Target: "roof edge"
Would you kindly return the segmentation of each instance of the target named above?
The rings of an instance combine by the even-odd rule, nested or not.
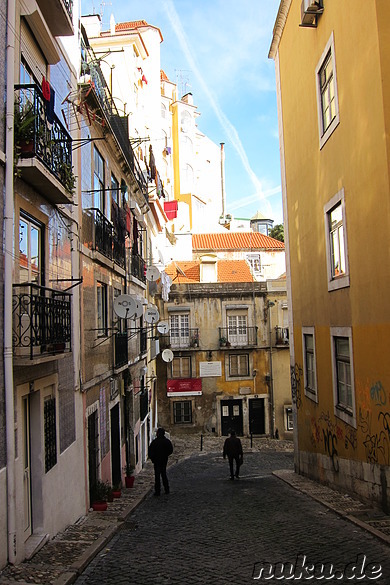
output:
[[[275,23],[273,31],[273,36],[268,56],[269,59],[274,59],[278,50],[279,45],[287,18],[292,1],[293,0],[281,0]]]

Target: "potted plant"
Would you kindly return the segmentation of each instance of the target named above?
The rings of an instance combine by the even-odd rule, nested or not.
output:
[[[107,501],[111,490],[110,486],[107,482],[103,482],[99,480],[96,484],[93,489],[92,503],[92,507],[94,511],[103,511],[107,510]]]
[[[120,498],[121,496],[121,485],[119,484],[115,484],[112,488],[111,492],[114,499],[116,498]]]
[[[59,172],[61,179],[66,191],[72,196],[75,190],[76,178],[73,172],[73,168],[71,163],[64,161],[60,161],[59,168]]]
[[[134,468],[129,464],[128,463],[124,469],[125,473],[125,484],[126,488],[132,488],[134,484],[134,474],[133,476]]]
[[[226,346],[227,342],[227,339],[225,337],[221,337],[219,341],[220,342],[220,346]]]
[[[35,121],[37,117],[32,103],[28,100],[22,101],[20,98],[15,99],[14,112],[14,138],[16,162],[22,152],[33,152],[36,127],[35,129]]]

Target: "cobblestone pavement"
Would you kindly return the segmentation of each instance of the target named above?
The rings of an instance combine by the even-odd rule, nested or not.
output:
[[[389,549],[378,539],[374,539],[366,530],[390,542],[390,518],[374,510],[369,510],[357,500],[296,475],[292,468],[292,443],[267,439],[243,439],[245,460],[240,481],[231,482],[227,479],[228,465],[220,456],[224,438],[203,437],[200,453],[201,437],[172,437],[174,448],[169,474],[171,480],[172,494],[158,498],[151,496],[153,481],[152,465],[148,463],[136,478],[134,488],[122,490],[122,497],[110,504],[106,512],[89,514],[51,540],[30,560],[16,567],[8,566],[0,574],[0,585],[18,584],[69,585],[77,580],[78,585],[102,583],[155,585],[167,583],[252,583],[253,564],[262,560],[289,560],[301,551],[314,563],[323,552],[335,564],[355,561],[357,553],[364,551],[369,562],[378,561],[389,574],[389,568],[385,563]],[[314,501],[323,502],[329,510]],[[344,521],[343,515],[354,523]]]

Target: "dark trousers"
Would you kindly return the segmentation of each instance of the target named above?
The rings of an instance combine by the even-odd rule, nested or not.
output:
[[[169,493],[169,485],[167,476],[166,471],[166,464],[156,462],[158,463],[154,463],[155,481],[155,492],[156,494],[160,494],[161,488],[160,477],[161,475],[162,482],[164,487],[165,493]]]
[[[228,456],[229,461],[230,473],[231,477],[234,477],[233,464],[235,460],[236,466],[236,470],[235,474],[237,478],[239,475],[240,462],[240,458],[237,454],[237,456]]]

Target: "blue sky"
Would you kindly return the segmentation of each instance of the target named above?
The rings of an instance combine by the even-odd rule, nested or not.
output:
[[[82,14],[103,13],[103,27],[108,30],[111,12],[117,22],[143,19],[161,30],[164,40],[161,46],[161,66],[171,80],[186,92],[191,92],[199,112],[198,127],[215,143],[225,142],[225,167],[227,211],[235,217],[252,217],[258,210],[278,223],[283,222],[280,181],[280,167],[274,62],[267,58],[272,36],[272,32],[280,0],[161,0],[81,0]]]

